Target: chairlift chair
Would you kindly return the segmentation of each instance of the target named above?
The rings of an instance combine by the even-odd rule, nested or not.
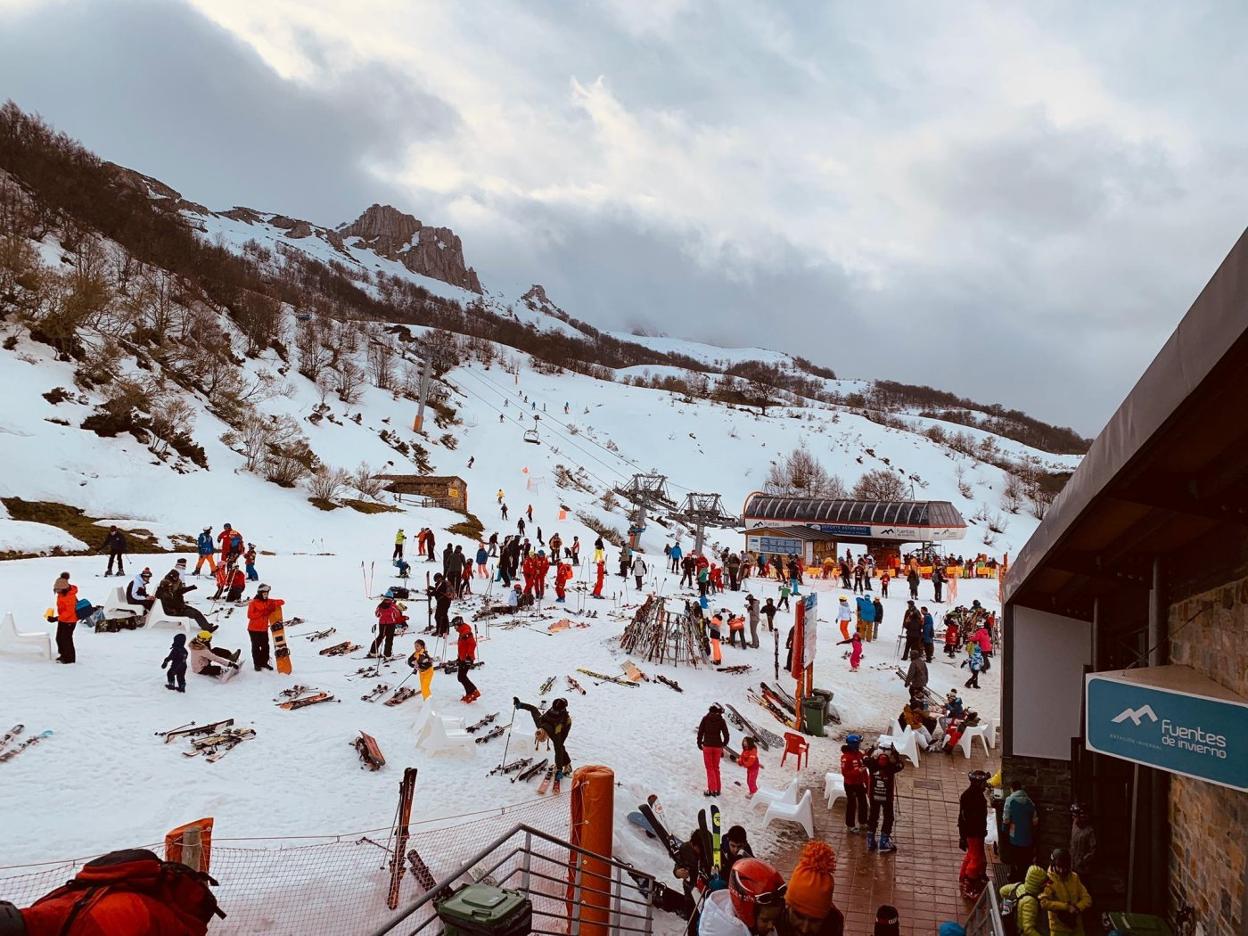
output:
[[[524,432],[523,437],[524,441],[531,444],[540,445],[540,438],[537,430],[538,416],[534,415],[534,427]]]

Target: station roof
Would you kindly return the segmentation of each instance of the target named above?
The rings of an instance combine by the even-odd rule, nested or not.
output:
[[[1165,571],[1172,590],[1213,564],[1244,563],[1248,557],[1230,547],[1248,534],[1248,236],[1246,232],[1236,243],[1175,330],[1092,445],[1089,452],[1010,567],[1004,585],[1006,601],[1090,620],[1093,598],[1123,588],[1149,588],[1154,557],[1173,558]]]
[[[871,501],[844,499],[829,499],[780,496],[756,492],[748,495],[742,514],[748,520],[773,520],[797,523],[859,524],[942,527],[965,527],[965,522],[958,510],[948,501]]]

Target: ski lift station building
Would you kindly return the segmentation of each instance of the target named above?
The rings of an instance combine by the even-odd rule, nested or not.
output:
[[[869,501],[845,499],[792,497],[755,492],[747,496],[742,514],[747,551],[802,556],[806,565],[819,564],[825,557],[836,556],[839,542],[863,544],[878,562],[888,567],[890,558],[899,557],[902,544],[913,543],[926,545],[962,539],[966,532],[966,522],[954,505],[946,501]]]

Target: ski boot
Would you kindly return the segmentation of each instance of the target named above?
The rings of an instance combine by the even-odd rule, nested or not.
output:
[[[879,844],[879,851],[882,853],[891,853],[897,851],[897,847],[889,835],[882,835]]]
[[[867,837],[867,848],[869,852],[873,852],[877,850],[876,835],[872,832],[868,832]]]

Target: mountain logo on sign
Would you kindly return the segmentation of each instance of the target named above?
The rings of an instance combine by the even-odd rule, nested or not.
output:
[[[1143,719],[1147,718],[1151,722],[1158,722],[1158,717],[1148,704],[1136,709],[1127,708],[1112,719],[1112,723],[1119,724],[1129,719],[1135,727],[1139,727]]]

